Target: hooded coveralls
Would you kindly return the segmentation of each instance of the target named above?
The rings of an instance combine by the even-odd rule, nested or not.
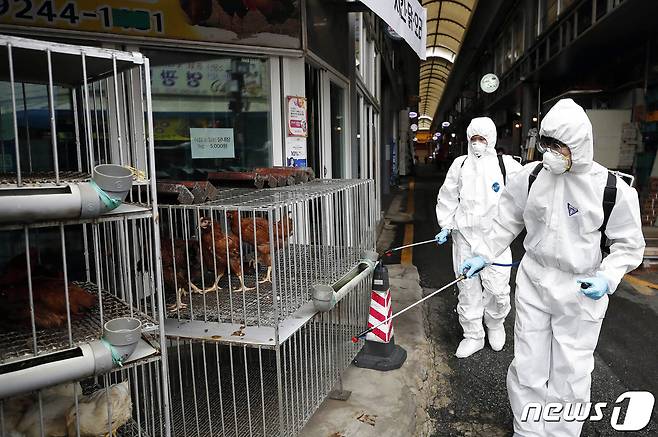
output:
[[[524,407],[531,402],[546,404],[556,402],[563,404],[588,402],[590,398],[591,373],[594,367],[594,352],[608,304],[608,295],[596,300],[583,295],[576,280],[599,275],[607,281],[610,293],[614,292],[623,276],[641,263],[645,245],[641,227],[639,204],[636,191],[618,177],[616,183],[617,191],[615,205],[611,213],[605,234],[611,242],[610,253],[602,260],[600,228],[604,217],[602,201],[609,170],[593,161],[593,143],[592,126],[584,110],[571,99],[559,100],[542,121],[540,134],[554,138],[570,147],[572,164],[568,172],[556,176],[543,168],[528,193],[529,176],[538,163],[529,163],[509,181],[499,203],[499,213],[490,231],[473,252],[490,262],[506,251],[512,241],[526,227],[527,235],[524,241],[525,253],[516,278],[514,358],[508,370],[507,387],[514,418],[515,436],[579,436],[582,426],[580,421],[537,422],[521,420]]]
[[[497,212],[498,202],[505,185],[495,149],[496,139],[496,128],[492,120],[486,117],[473,119],[467,129],[469,144],[468,154],[454,159],[437,197],[436,214],[439,226],[443,229],[451,229],[452,238],[453,266],[456,277],[462,273],[457,271],[461,263],[472,256],[472,247],[481,242],[485,232],[491,227],[493,219]],[[483,316],[488,329],[496,329],[502,327],[505,319],[510,310],[510,268],[491,266],[478,276],[458,283],[459,291],[457,310],[465,338],[484,339]],[[472,149],[470,139],[475,135],[479,135],[487,139],[487,147],[482,156],[476,157]],[[508,179],[523,167],[510,156],[503,156],[506,171]],[[511,252],[508,248],[495,258],[497,263],[512,263]]]

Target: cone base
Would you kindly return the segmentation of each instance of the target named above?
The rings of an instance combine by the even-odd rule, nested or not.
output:
[[[365,345],[353,360],[353,364],[357,367],[382,371],[386,371],[398,369],[403,365],[407,357],[407,353],[405,349],[395,344],[393,336],[389,343],[383,343],[366,340]]]

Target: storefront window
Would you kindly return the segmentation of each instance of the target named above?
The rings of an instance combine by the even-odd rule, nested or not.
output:
[[[524,26],[523,15],[519,14],[513,21],[513,42],[514,46],[513,55],[513,62],[520,58],[523,53],[524,47]]]
[[[542,31],[544,31],[549,27],[556,21],[558,13],[558,0],[544,0],[542,15]]]
[[[170,58],[165,54],[157,52],[147,54],[152,60],[151,76],[156,157],[159,179],[203,179],[208,172],[225,171],[240,171],[271,165],[272,159],[271,124],[271,102],[269,78],[269,64],[266,59],[243,57],[223,57],[196,59],[177,62],[180,58]]]
[[[14,86],[21,169],[22,173],[49,172],[54,170],[54,163],[48,87],[45,85],[21,82],[18,74]],[[53,98],[57,130],[58,158],[58,166],[61,171],[77,171],[78,167],[74,114],[72,107],[72,89],[54,85]],[[2,81],[0,85],[0,132],[0,173],[15,173],[17,164],[15,142],[14,117],[10,83]]]
[[[355,26],[354,30],[355,40],[355,63],[357,72],[361,72],[361,64],[362,46],[361,48],[362,42],[362,16],[359,12],[359,14],[355,14]]]
[[[337,178],[344,177],[344,143],[345,133],[344,100],[344,89],[332,82],[330,84],[330,101],[331,123],[331,145],[332,167],[332,177]]]

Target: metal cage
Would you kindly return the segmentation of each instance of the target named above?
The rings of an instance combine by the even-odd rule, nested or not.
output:
[[[362,259],[375,247],[374,185],[372,181],[342,180],[318,180],[307,184],[264,190],[228,189],[220,192],[218,200],[195,206],[160,206],[161,245],[165,295],[170,306],[165,331],[170,343],[169,358],[172,435],[272,436],[297,434],[329,392],[358,350],[350,338],[367,324],[372,268],[360,268]],[[311,292],[318,283],[345,291],[333,308],[325,312],[317,312]]]
[[[219,322],[234,325],[257,326],[273,326],[297,311],[311,300],[310,292],[314,284],[334,284],[364,258],[364,252],[374,250],[375,219],[372,201],[373,181],[339,180],[323,180],[295,186],[261,190],[233,189],[221,191],[218,200],[198,205],[160,206],[161,241],[165,291],[170,307],[169,318],[197,322]]]
[[[3,216],[0,227],[0,304],[5,312],[0,329],[0,436],[31,435],[170,435],[167,378],[159,256],[159,229],[154,220],[157,211],[149,69],[148,60],[139,54],[0,36],[0,112],[12,123],[0,146],[0,199],[12,208],[20,208],[19,196],[37,196],[35,216]],[[113,164],[128,170],[133,185],[122,202],[115,199],[97,189],[97,198],[112,205],[111,210],[92,216],[61,216],[60,200],[93,179],[94,169],[101,164]],[[133,353],[124,352],[120,345],[103,340],[105,323],[115,318],[135,318],[142,324]],[[78,209],[88,206],[82,201]]]

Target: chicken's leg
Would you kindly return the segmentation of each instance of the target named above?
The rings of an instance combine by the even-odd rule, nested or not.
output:
[[[170,312],[175,312],[179,310],[180,309],[185,309],[187,308],[187,304],[183,303],[181,299],[181,295],[185,293],[185,290],[183,288],[179,288],[176,293],[176,303],[168,306],[167,309]]]
[[[241,292],[254,290],[254,287],[246,287],[246,285],[244,283],[244,275],[240,274],[241,275],[237,275],[240,282],[240,288],[232,290],[235,292]]]
[[[224,275],[224,272],[222,272],[216,277],[215,281],[212,286],[199,291],[200,293],[205,294],[209,292],[220,290],[222,290],[222,289],[218,284],[221,279]]]
[[[194,284],[190,282],[190,288],[192,292],[192,293],[203,294],[204,294],[205,290],[203,290],[198,287]]]
[[[268,282],[272,282],[271,278],[272,266],[268,266],[268,267],[266,275],[264,279],[258,282],[261,284]]]

